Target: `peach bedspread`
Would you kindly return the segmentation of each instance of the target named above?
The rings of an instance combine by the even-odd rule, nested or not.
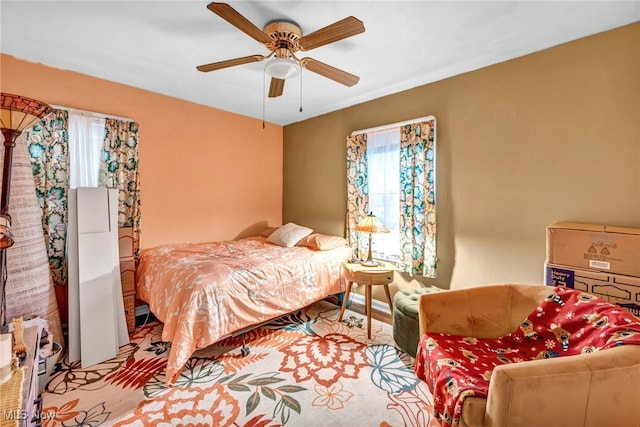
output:
[[[137,296],[147,302],[152,313],[164,324],[161,340],[172,343],[166,371],[166,384],[171,385],[177,379],[184,365],[196,349],[208,346],[233,333],[299,309],[325,297],[343,291],[341,280],[341,262],[351,257],[351,248],[345,246],[325,251],[315,251],[305,247],[286,248],[269,243],[260,236],[235,241],[189,244],[169,244],[142,251],[137,272]]]

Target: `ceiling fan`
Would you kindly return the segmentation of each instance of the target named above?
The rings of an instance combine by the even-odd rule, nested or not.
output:
[[[306,51],[338,41],[365,32],[364,23],[352,16],[343,19],[304,36],[299,26],[291,21],[273,21],[268,23],[262,31],[228,4],[212,2],[206,7],[211,11],[264,45],[271,52],[267,55],[253,55],[197,66],[197,70],[207,72],[244,64],[261,61],[273,57],[265,67],[265,72],[271,76],[269,92],[268,97],[277,97],[282,95],[286,78],[293,77],[300,73],[301,67],[349,87],[354,85],[359,81],[359,77],[319,61],[312,58],[299,58],[294,55],[299,51]]]

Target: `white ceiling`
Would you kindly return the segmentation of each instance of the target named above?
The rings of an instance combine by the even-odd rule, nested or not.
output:
[[[365,33],[303,53],[300,57],[311,57],[359,76],[361,81],[351,89],[306,70],[302,76],[303,112],[299,112],[300,78],[287,81],[283,97],[265,100],[266,120],[281,125],[293,123],[396,92],[439,80],[634,22],[640,21],[640,0],[632,1],[249,1],[230,1],[230,5],[261,29],[270,21],[282,18],[296,22],[305,35],[352,14],[365,23]],[[19,58],[74,71],[256,118],[263,117],[264,61],[206,73],[196,71],[197,65],[256,54],[268,54],[262,45],[207,9],[208,1],[0,1],[0,51]]]

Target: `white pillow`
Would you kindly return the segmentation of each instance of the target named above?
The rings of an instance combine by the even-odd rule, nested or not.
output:
[[[294,247],[299,241],[313,232],[312,229],[302,226],[290,222],[282,226],[273,232],[267,239],[267,241],[283,247]]]

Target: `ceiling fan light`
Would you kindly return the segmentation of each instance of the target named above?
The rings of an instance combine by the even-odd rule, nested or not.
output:
[[[295,77],[300,74],[300,66],[297,61],[289,58],[274,58],[265,65],[265,72],[270,76],[274,78],[285,80],[289,78]]]

